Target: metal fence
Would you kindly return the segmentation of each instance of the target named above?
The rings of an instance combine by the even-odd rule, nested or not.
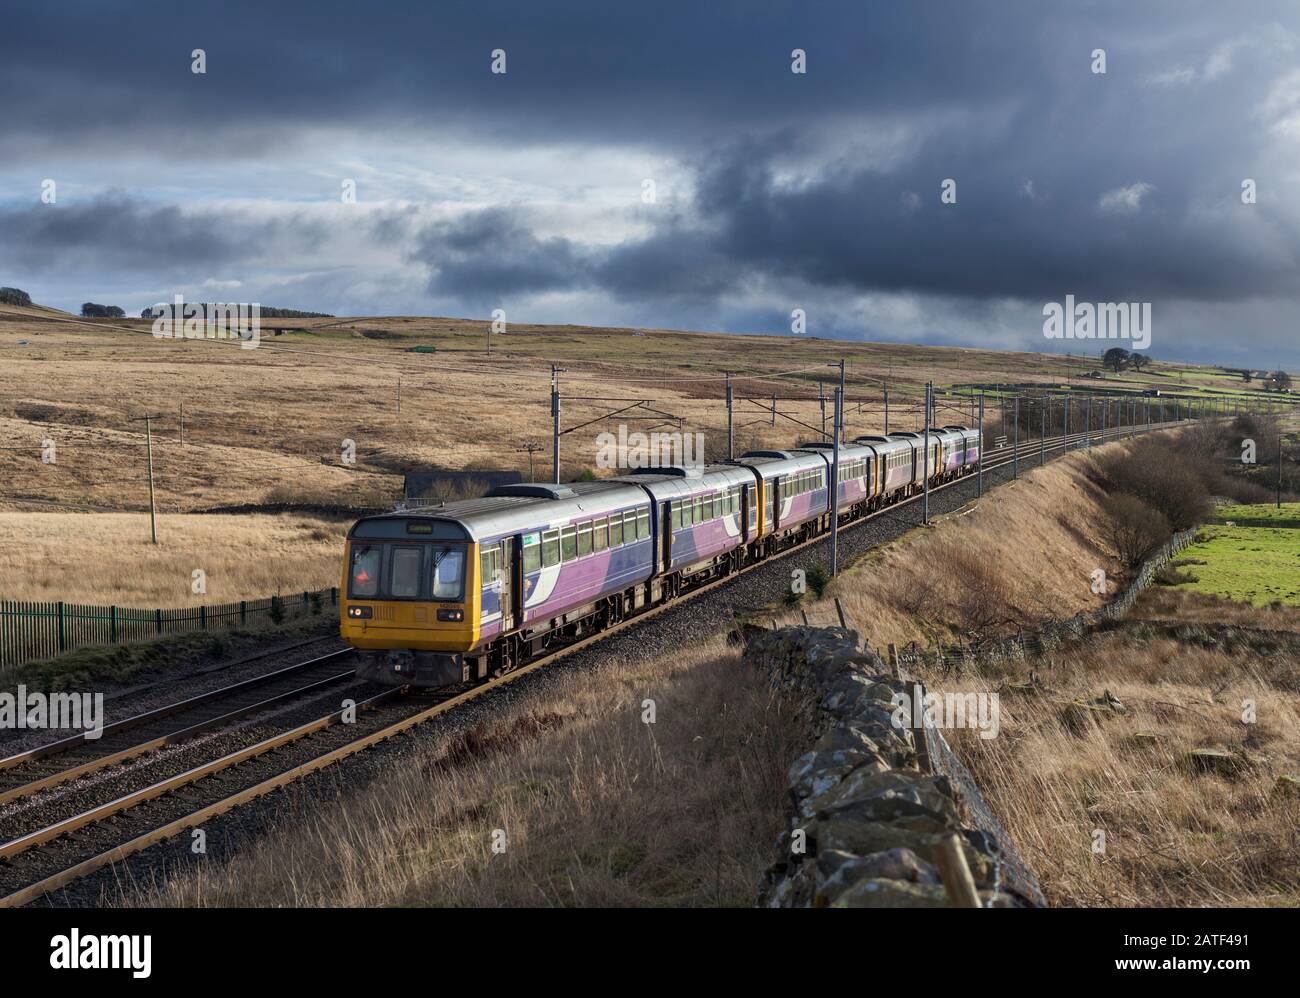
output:
[[[319,612],[326,606],[338,606],[338,589],[332,587],[314,591],[222,604],[182,608],[142,610],[111,606],[94,606],[57,602],[0,601],[0,671],[85,647],[130,643],[172,634],[211,630],[227,630],[262,621],[278,622],[288,616]]]

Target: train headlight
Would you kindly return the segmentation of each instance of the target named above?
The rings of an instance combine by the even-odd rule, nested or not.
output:
[[[464,611],[460,609],[439,609],[437,612],[437,620],[441,622],[462,622],[464,619]]]
[[[372,618],[372,608],[369,606],[349,606],[347,613],[347,617],[355,619],[368,619]]]

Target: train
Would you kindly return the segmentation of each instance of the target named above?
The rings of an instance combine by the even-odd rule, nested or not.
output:
[[[340,634],[358,653],[357,677],[387,685],[434,689],[501,675],[561,645],[576,641],[831,530],[833,444],[818,440],[786,450],[755,450],[728,463],[640,468],[609,478],[563,484],[520,483],[497,486],[481,498],[360,517],[346,537],[340,593]],[[929,431],[857,437],[839,447],[839,522],[850,523],[922,490],[927,467],[933,485],[975,472],[982,457],[978,430],[953,424]]]

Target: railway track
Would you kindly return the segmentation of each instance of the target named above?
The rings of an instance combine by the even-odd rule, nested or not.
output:
[[[821,534],[750,568],[709,582],[598,633],[563,646],[504,675],[475,685],[452,687],[420,699],[404,698],[401,690],[359,686],[354,706],[340,707],[98,804],[43,824],[0,844],[0,908],[27,904],[78,879],[431,720],[571,654],[733,582],[738,576],[827,541]],[[20,769],[26,778],[11,787],[0,784],[0,804],[220,728],[237,718],[268,710],[346,681],[352,672],[316,677],[299,673],[351,653],[349,649],[124,720],[105,729],[105,738],[134,730],[136,737],[106,753],[86,749],[83,735],[0,761],[0,775]],[[1041,450],[1038,441],[989,453],[983,470],[986,475],[1020,461],[1032,468]],[[1084,433],[1048,439],[1041,449],[1056,455],[1084,443]],[[923,500],[919,493],[841,528],[848,531],[879,516]],[[1088,435],[1097,442],[1129,436],[1131,427]],[[240,688],[253,702],[234,704],[218,696]],[[968,476],[931,488],[931,495],[970,481]],[[52,759],[61,759],[48,774],[29,767]],[[274,690],[266,685],[289,681],[290,689]],[[1185,424],[1167,423],[1149,427],[1155,431]],[[161,724],[172,729],[159,734],[150,726]],[[192,716],[197,709],[212,716]]]
[[[339,669],[339,663],[351,657],[352,649],[346,648],[137,714],[105,726],[97,739],[84,732],[0,759],[0,806],[180,742],[250,715],[295,700],[352,678],[353,669]]]

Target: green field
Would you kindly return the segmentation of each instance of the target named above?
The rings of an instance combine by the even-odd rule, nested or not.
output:
[[[1197,542],[1185,550],[1180,560],[1204,563],[1184,565],[1183,570],[1198,580],[1177,587],[1217,595],[1259,606],[1275,601],[1300,606],[1300,503],[1284,503],[1280,509],[1271,504],[1223,506],[1216,510],[1215,521],[1200,530]]]

